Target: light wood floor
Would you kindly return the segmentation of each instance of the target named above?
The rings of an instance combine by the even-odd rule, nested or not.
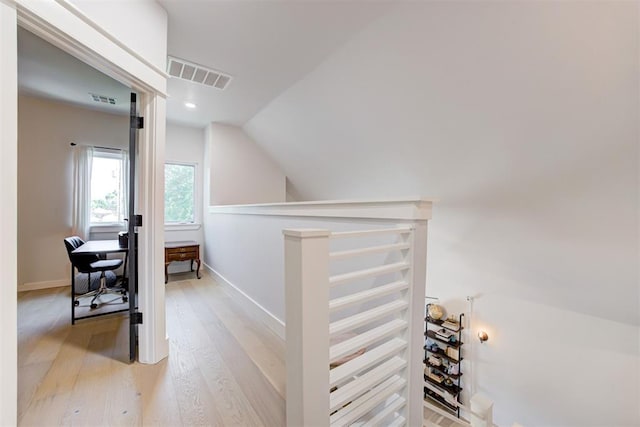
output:
[[[125,426],[285,426],[285,379],[284,342],[244,309],[226,290],[205,273],[200,281],[193,279],[192,274],[172,275],[166,288],[167,328],[170,339],[170,357],[155,365],[128,364],[128,318],[120,314],[78,321],[74,327],[70,323],[70,298],[68,289],[61,288],[20,293],[18,297],[18,417],[20,426],[54,426],[65,425],[88,426],[118,425]],[[425,409],[425,426],[453,427],[457,424]]]
[[[429,409],[425,408],[424,411],[424,427],[462,427],[463,425],[458,423],[443,416]]]
[[[62,288],[21,293],[18,298],[19,376],[18,418],[21,426],[51,426],[66,425],[89,426],[115,425],[218,426],[281,426],[285,424],[284,381],[284,343],[243,309],[225,290],[204,273],[202,280],[195,280],[188,274],[176,282],[173,274],[167,288],[167,328],[170,339],[170,357],[155,365],[126,364],[128,318],[118,315],[78,321],[74,327],[70,323],[70,300],[68,289]]]

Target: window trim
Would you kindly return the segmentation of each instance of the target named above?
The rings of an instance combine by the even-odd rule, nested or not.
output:
[[[198,193],[198,163],[194,162],[190,162],[169,160],[165,160],[164,164],[165,188],[166,193],[166,166],[170,165],[189,166],[193,167],[193,220],[188,222],[170,221],[168,222],[164,214],[164,224],[165,230],[197,230],[202,226],[199,222],[197,195]],[[163,198],[163,210],[165,209],[166,199],[166,194]]]
[[[124,221],[121,223],[103,223],[96,225],[90,225],[90,234],[99,233],[105,233],[110,234],[117,233],[124,230],[126,224]]]
[[[195,223],[166,223],[164,229],[165,227],[165,231],[188,231],[199,230],[202,226],[202,224],[193,222]]]
[[[98,233],[110,233],[115,231],[119,231],[127,224],[123,217],[123,221],[103,222],[89,222],[89,228],[91,233],[97,232]],[[122,160],[121,152],[124,151],[120,148],[106,149],[104,148],[94,147],[92,155],[93,158],[98,157],[114,159],[121,161],[121,168],[125,168],[128,167]],[[123,203],[127,203],[126,199]],[[93,172],[92,174],[92,180],[93,178]]]

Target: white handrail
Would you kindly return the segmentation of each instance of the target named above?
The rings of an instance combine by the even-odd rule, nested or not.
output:
[[[398,227],[396,228],[390,228],[376,229],[364,230],[341,232],[335,232],[331,233],[331,238],[347,238],[369,236],[373,235],[396,234],[405,234],[411,231],[411,227]]]

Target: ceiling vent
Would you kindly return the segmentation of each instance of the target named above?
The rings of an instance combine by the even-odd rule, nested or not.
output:
[[[117,99],[115,98],[105,96],[91,93],[89,93],[89,94],[95,102],[104,103],[112,105],[116,105]]]
[[[230,75],[187,61],[177,58],[169,56],[168,61],[167,71],[171,76],[207,86],[213,87],[220,90],[224,90],[228,85],[232,78]]]

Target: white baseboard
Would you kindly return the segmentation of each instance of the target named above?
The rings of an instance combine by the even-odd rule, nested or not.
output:
[[[261,321],[267,325],[272,331],[282,339],[285,340],[285,324],[279,319],[253,299],[226,279],[225,277],[220,274],[211,267],[205,263],[202,263],[211,273],[216,280],[221,284],[225,286],[232,291],[235,296],[244,301],[251,310],[258,315]]]
[[[60,280],[45,281],[37,282],[33,282],[22,284],[17,287],[18,292],[22,292],[36,290],[46,289],[60,287],[70,286],[70,279],[62,279]]]

